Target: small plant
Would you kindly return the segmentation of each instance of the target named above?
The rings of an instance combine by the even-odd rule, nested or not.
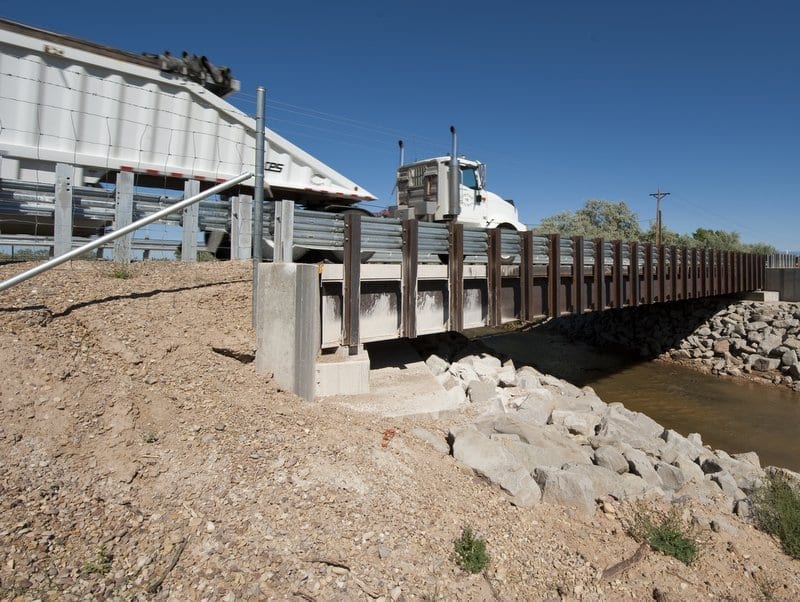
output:
[[[756,523],[760,529],[779,538],[785,553],[795,559],[800,559],[800,486],[790,481],[785,474],[779,471],[773,471],[767,474],[764,485],[753,494],[753,510]]]
[[[158,441],[158,437],[156,433],[152,431],[148,431],[148,432],[144,434],[143,438],[144,442],[149,444],[154,443]]]
[[[119,279],[126,279],[131,278],[132,275],[129,269],[123,266],[120,266],[113,269],[112,274],[113,277]]]
[[[674,508],[667,514],[655,518],[640,506],[636,512],[633,525],[630,530],[633,537],[639,541],[647,543],[652,549],[673,557],[687,565],[693,562],[699,555],[699,546],[696,540],[689,534],[689,528],[680,518]]]
[[[476,574],[482,571],[488,566],[490,559],[487,549],[486,541],[480,535],[475,535],[470,527],[464,527],[460,537],[454,541],[454,555],[456,563],[463,569],[471,573]]]
[[[109,573],[111,569],[111,565],[113,558],[110,554],[106,552],[105,547],[101,545],[98,549],[95,558],[87,562],[82,566],[85,573],[105,575]]]

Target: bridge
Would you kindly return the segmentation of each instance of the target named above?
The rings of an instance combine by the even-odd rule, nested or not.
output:
[[[290,201],[264,202],[263,246],[274,261],[260,265],[256,274],[257,371],[272,373],[279,385],[309,399],[320,395],[363,392],[368,388],[369,359],[362,346],[366,343],[529,321],[581,313],[747,292],[765,287],[765,256],[750,254],[578,237],[569,238],[499,229],[484,230],[455,223],[448,224],[368,216],[357,212],[337,213],[310,211]],[[99,234],[112,223],[117,229],[143,217],[155,215],[198,193],[200,182],[186,181],[183,198],[137,191],[132,173],[118,172],[113,188],[70,186],[71,165],[57,166],[54,185],[0,179],[0,245],[43,245],[58,257],[86,240],[85,234]],[[163,250],[181,244],[181,261],[192,261],[205,245],[197,242],[200,231],[210,243],[227,231],[233,259],[251,259],[253,201],[249,195],[209,198],[160,218],[161,223],[182,229],[181,241],[148,241],[127,235],[103,246],[112,248],[115,261],[131,261],[131,250]],[[294,263],[304,257],[309,263]]]
[[[446,224],[360,216],[357,212],[341,215],[307,212],[286,201],[276,203],[275,218],[267,234],[275,239],[275,262],[259,267],[257,370],[273,373],[278,383],[307,398],[328,394],[364,392],[368,384],[369,361],[362,350],[365,343],[481,327],[642,305],[741,293],[761,289],[765,281],[765,258],[761,255],[660,245],[631,241],[573,238],[496,229],[484,230],[453,223]],[[338,242],[342,263],[296,264],[291,259],[298,248],[328,246]]]

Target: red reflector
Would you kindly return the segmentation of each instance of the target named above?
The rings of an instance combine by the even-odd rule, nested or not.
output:
[[[148,169],[144,172],[150,175],[159,175],[160,172],[157,170],[152,169]]]
[[[182,178],[183,176],[183,174],[178,172],[170,172],[170,176],[175,177]]]
[[[120,169],[122,171],[128,172],[132,172],[134,171],[132,167],[128,166],[121,166]]]

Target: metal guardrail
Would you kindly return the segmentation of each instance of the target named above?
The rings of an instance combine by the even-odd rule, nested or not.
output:
[[[5,290],[50,269],[126,235],[131,233],[164,217],[170,213],[182,210],[208,197],[224,191],[248,179],[253,176],[252,172],[244,172],[235,178],[216,185],[203,192],[192,196],[162,210],[140,219],[83,245],[9,279],[0,282],[0,291]]]
[[[796,252],[778,253],[766,256],[766,268],[800,268],[800,251]]]

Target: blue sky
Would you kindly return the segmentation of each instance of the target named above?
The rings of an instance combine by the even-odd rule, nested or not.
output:
[[[255,87],[267,87],[267,125],[378,196],[380,207],[391,203],[398,139],[405,139],[408,159],[448,154],[450,124],[458,128],[461,153],[488,163],[488,188],[517,202],[523,222],[534,224],[558,211],[578,209],[589,198],[627,201],[647,227],[655,215],[655,200],[648,195],[659,187],[671,193],[663,202],[664,226],[687,234],[700,227],[739,231],[745,242],[767,241],[780,249],[800,249],[800,4],[791,1],[679,0],[671,2],[571,1],[545,3],[496,2],[317,2],[233,4],[198,2],[187,5],[140,2],[115,14],[106,1],[85,0],[79,3],[11,1],[3,5],[2,16],[135,52],[186,51],[207,55],[216,64],[229,65],[243,88],[231,101],[247,112],[255,113]]]

